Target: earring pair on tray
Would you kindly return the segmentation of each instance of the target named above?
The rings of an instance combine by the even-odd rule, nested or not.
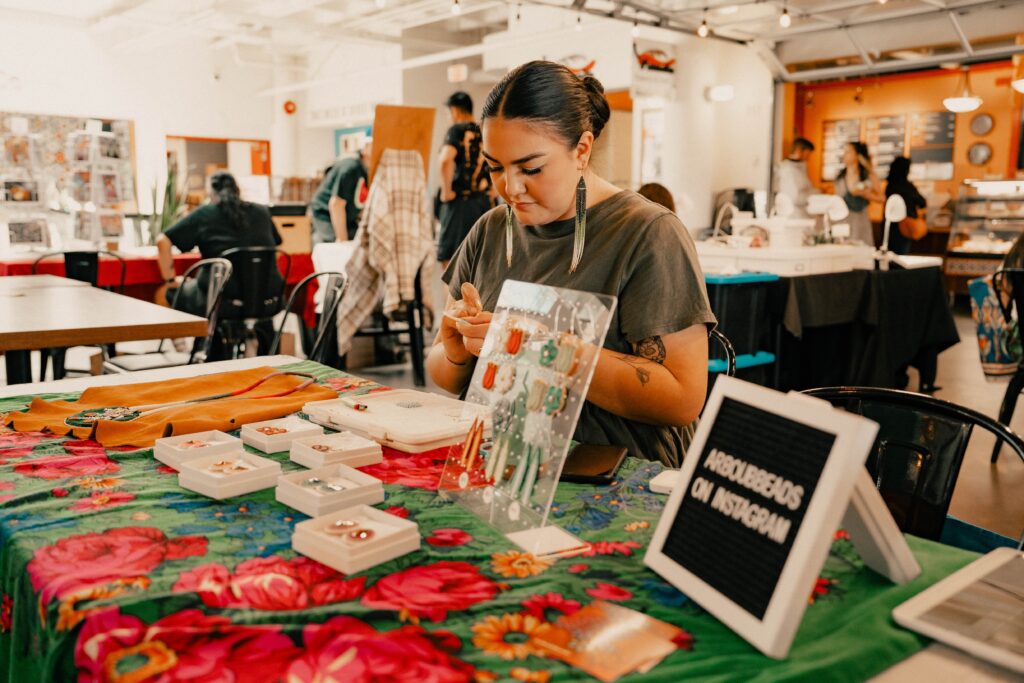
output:
[[[369,529],[360,528],[358,522],[350,520],[338,520],[323,528],[323,532],[329,535],[343,537],[346,541],[358,543],[372,539],[375,534],[373,530]]]

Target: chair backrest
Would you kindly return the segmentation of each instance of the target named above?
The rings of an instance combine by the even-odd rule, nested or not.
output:
[[[713,341],[717,342],[724,354],[724,359],[726,367],[725,371],[728,376],[733,377],[736,373],[736,354],[733,346],[729,339],[717,328],[711,331],[709,335],[709,341]],[[711,363],[715,362],[714,358],[718,355],[708,350],[713,359]]]
[[[1008,443],[1024,461],[1024,440],[999,422],[974,410],[927,395],[889,389],[858,387],[831,387],[807,390],[806,394],[823,399],[850,412],[867,417],[880,425],[878,435],[866,465],[901,530],[927,539],[939,540],[964,456],[974,426],[981,427]]]
[[[126,262],[119,254],[104,250],[96,251],[59,251],[46,253],[38,257],[32,264],[32,273],[36,275],[40,263],[47,259],[62,256],[64,261],[65,277],[79,281],[88,283],[93,286],[98,286],[100,257],[107,256],[117,261],[120,270],[116,292],[123,292],[126,274]]]
[[[217,330],[218,316],[222,297],[225,287],[231,276],[233,267],[229,260],[222,258],[212,258],[198,261],[188,268],[183,275],[181,286],[175,292],[171,307],[177,309],[179,298],[185,283],[191,279],[195,279],[201,284],[205,279],[206,293],[206,317],[208,321],[208,331],[202,349],[196,349],[194,345],[188,363],[199,362],[205,362]],[[164,340],[161,340],[158,351],[162,351]]]
[[[319,271],[306,276],[294,287],[285,307],[286,313],[295,313],[299,319],[302,332],[302,348],[308,359],[323,363],[330,354],[331,340],[334,339],[336,314],[347,280],[345,275],[336,271]],[[305,324],[305,307],[308,300],[308,286],[315,281],[324,289],[322,308],[317,324],[310,329]],[[287,319],[286,314],[276,332],[270,351],[271,355],[277,353]]]
[[[221,302],[220,319],[227,320],[267,319],[272,317],[282,309],[285,285],[290,269],[290,255],[274,247],[240,247],[226,250],[219,256],[230,261],[233,267],[232,275],[225,288]],[[279,259],[283,259],[285,264],[284,274],[280,271],[278,265]]]
[[[993,275],[992,286],[996,294],[1003,312],[1004,318],[1008,322],[1012,320],[1012,312],[1015,305],[1017,311],[1018,321],[1024,310],[1024,268],[1002,268]],[[1009,300],[1005,300],[1007,293]]]

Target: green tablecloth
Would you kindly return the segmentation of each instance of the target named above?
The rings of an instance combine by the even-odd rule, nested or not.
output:
[[[439,500],[433,490],[442,467],[441,453],[410,455],[386,451],[384,464],[361,469],[384,479],[387,498],[381,507],[417,522],[423,539],[422,550],[347,578],[290,550],[291,529],[306,517],[275,501],[273,489],[225,501],[215,501],[179,488],[174,472],[153,459],[151,450],[105,450],[95,443],[35,434],[0,433],[0,681],[223,681],[354,682],[366,680],[444,682],[471,680],[575,681],[587,678],[579,671],[540,656],[532,640],[558,616],[596,598],[616,601],[686,629],[677,651],[639,681],[863,680],[919,650],[926,641],[892,624],[892,607],[972,560],[973,554],[910,537],[909,542],[925,572],[908,586],[894,586],[862,566],[849,541],[839,534],[817,585],[808,589],[810,604],[787,660],[767,659],[643,565],[642,556],[666,498],[650,493],[647,482],[662,466],[630,459],[609,488],[560,484],[553,513],[555,522],[594,543],[592,553],[547,564],[517,550],[512,543],[459,507]],[[341,392],[362,393],[382,387],[305,362],[298,365]],[[23,399],[0,399],[0,412],[23,407]],[[282,453],[275,455],[287,471],[299,469]]]

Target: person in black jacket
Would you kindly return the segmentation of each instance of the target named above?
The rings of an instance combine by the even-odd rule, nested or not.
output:
[[[907,218],[917,218],[919,210],[923,210],[926,206],[926,201],[909,179],[910,161],[907,157],[900,156],[894,159],[890,166],[885,193],[887,199],[893,195],[900,195],[906,203]],[[909,254],[911,241],[901,234],[897,225],[890,227],[888,249],[897,254]]]

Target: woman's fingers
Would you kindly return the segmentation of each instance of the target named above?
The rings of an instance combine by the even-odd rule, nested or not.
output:
[[[461,286],[462,301],[465,307],[466,312],[470,315],[475,315],[482,310],[482,301],[479,293],[472,283],[468,282],[464,282]]]

